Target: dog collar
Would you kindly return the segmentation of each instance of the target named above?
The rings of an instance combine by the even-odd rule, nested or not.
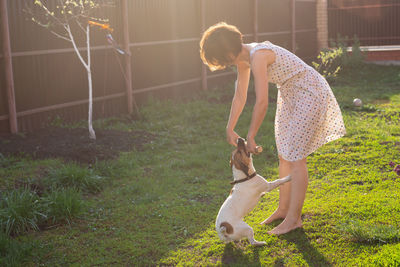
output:
[[[239,180],[235,180],[229,183],[233,185],[234,184],[241,183],[247,181],[251,179],[257,175],[255,171],[254,173],[250,175],[245,178]]]

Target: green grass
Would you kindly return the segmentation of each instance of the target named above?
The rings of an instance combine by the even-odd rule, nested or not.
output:
[[[2,193],[0,197],[0,231],[8,235],[17,235],[23,233],[32,229],[34,230],[38,230],[38,225],[43,218],[46,217],[41,211],[41,209],[38,196],[34,193],[29,190],[25,189],[20,189],[16,190],[13,190]]]
[[[47,250],[40,246],[42,245],[37,241],[33,240],[31,241],[10,239],[6,234],[0,232],[0,266],[18,266],[26,264],[30,261],[35,257],[34,253],[41,249],[41,254]]]
[[[356,242],[375,243],[392,243],[400,241],[400,227],[395,227],[391,225],[377,224],[369,224],[364,222],[360,220],[351,220],[342,223],[338,228],[344,232],[349,234],[353,237]]]
[[[43,183],[46,183],[46,187],[51,187],[58,188],[69,187],[81,190],[85,192],[91,193],[95,193],[100,192],[105,182],[105,178],[95,173],[92,169],[81,167],[74,163],[70,163],[63,166],[55,168],[51,168],[47,177]]]
[[[62,266],[68,265],[87,266],[152,266],[156,265],[205,266],[210,265],[225,266],[398,266],[400,262],[399,230],[400,226],[400,178],[387,163],[391,161],[400,164],[400,68],[367,65],[341,73],[332,86],[343,112],[347,132],[346,136],[321,148],[308,158],[310,180],[303,212],[304,227],[282,236],[271,236],[266,233],[276,225],[262,226],[258,224],[274,211],[278,203],[278,190],[268,193],[244,220],[254,229],[256,239],[266,241],[267,245],[259,248],[252,247],[246,240],[225,245],[218,238],[214,229],[214,220],[221,205],[229,194],[231,175],[229,159],[232,148],[225,142],[225,129],[234,85],[208,92],[200,92],[190,101],[151,101],[141,109],[141,120],[128,123],[110,119],[107,128],[126,130],[144,130],[156,135],[155,141],[145,145],[144,150],[122,153],[119,159],[111,162],[99,162],[95,167],[96,173],[107,177],[110,183],[97,194],[86,197],[87,211],[82,219],[43,232],[32,232],[23,236],[25,242],[37,241],[42,245],[23,261],[31,265]],[[257,172],[270,180],[278,178],[278,164],[274,139],[274,124],[275,104],[271,101],[267,115],[256,140],[265,149],[261,155],[253,158]],[[63,164],[58,160],[38,161],[20,158],[2,158],[0,162],[0,176],[5,177],[0,183],[0,188],[9,187],[14,179],[34,177],[40,169],[63,168]],[[248,103],[237,125],[237,132],[245,137],[251,116],[252,106]],[[364,103],[363,109],[351,106],[354,98],[361,98]],[[270,90],[271,99],[276,97],[276,87]],[[254,90],[250,90],[249,102],[254,101]]]
[[[46,212],[47,220],[53,224],[58,223],[66,223],[70,224],[73,219],[78,217],[83,214],[84,208],[84,203],[80,192],[73,188],[68,188],[66,189],[57,189],[53,191],[47,193],[41,200],[43,208]]]

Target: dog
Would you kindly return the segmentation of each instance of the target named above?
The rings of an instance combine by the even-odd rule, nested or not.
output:
[[[252,228],[243,221],[243,217],[253,210],[262,195],[291,180],[289,176],[269,182],[261,176],[257,174],[253,165],[252,154],[247,151],[246,146],[246,141],[240,137],[237,142],[237,148],[232,152],[230,164],[232,169],[234,181],[230,183],[234,185],[230,194],[221,207],[216,218],[216,230],[220,239],[226,243],[233,241],[237,241],[243,238],[248,238],[251,245],[260,246],[267,244],[254,239],[254,232]]]

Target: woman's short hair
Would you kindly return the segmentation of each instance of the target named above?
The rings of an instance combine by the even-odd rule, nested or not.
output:
[[[235,58],[238,56],[242,49],[243,38],[241,32],[234,26],[228,24],[224,22],[220,22],[208,28],[203,34],[202,38],[200,42],[200,56],[204,64],[205,64],[209,67],[211,71],[223,69],[232,64]]]

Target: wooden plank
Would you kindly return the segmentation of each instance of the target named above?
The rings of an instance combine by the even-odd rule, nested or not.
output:
[[[133,113],[133,97],[132,90],[133,92],[132,85],[132,76],[131,59],[131,55],[129,45],[129,26],[128,5],[127,0],[122,0],[122,4],[121,7],[122,11],[123,29],[123,40],[125,52],[129,53],[124,55],[125,67],[125,76],[124,74],[125,81],[127,100],[127,106],[128,112],[129,114]]]
[[[16,108],[14,86],[14,82],[12,60],[11,49],[9,28],[8,17],[7,4],[7,0],[0,0],[1,25],[2,31],[3,46],[3,50],[5,69],[5,78],[8,103],[9,117],[10,133],[18,133],[18,128]]]
[[[259,38],[258,40],[258,12],[259,2],[258,0],[254,0],[253,21],[254,42],[258,42]]]
[[[201,13],[201,17],[200,15],[201,21],[201,33],[203,33],[206,29],[206,16],[205,18],[206,11],[205,4],[205,0],[201,0],[201,9],[200,7]],[[201,78],[202,88],[203,90],[207,90],[208,89],[207,78],[207,66],[203,63],[202,62],[201,73]]]
[[[291,20],[291,48],[293,53],[297,52],[296,51],[296,0],[292,0],[291,3],[291,15],[292,13]]]

